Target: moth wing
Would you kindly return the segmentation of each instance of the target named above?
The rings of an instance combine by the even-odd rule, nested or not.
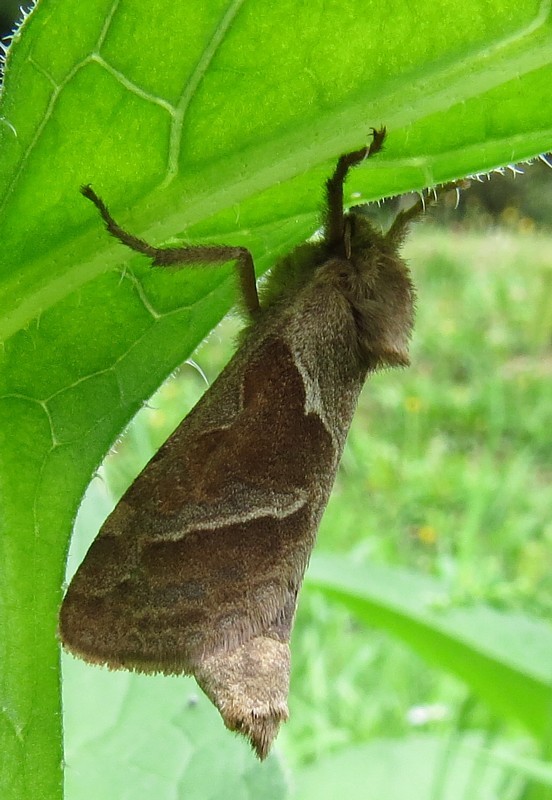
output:
[[[219,709],[227,726],[248,735],[261,758],[265,756],[282,720],[286,718],[289,675],[289,640],[298,592],[335,471],[336,456],[331,437],[317,414],[305,411],[305,388],[290,348],[281,338],[269,337],[261,342],[244,346],[123,497],[93,543],[69,587],[60,613],[60,634],[65,647],[89,661],[146,672],[191,673]],[[329,482],[318,477],[331,474]]]

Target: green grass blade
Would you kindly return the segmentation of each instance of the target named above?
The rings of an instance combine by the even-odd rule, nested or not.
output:
[[[521,613],[501,612],[481,603],[457,606],[449,601],[446,586],[435,579],[403,569],[377,565],[357,567],[344,557],[325,555],[314,555],[308,574],[308,586],[320,589],[343,604],[356,616],[368,624],[383,628],[401,639],[431,663],[454,674],[463,680],[499,713],[520,720],[535,737],[543,740],[549,729],[552,716],[552,627],[545,622]]]

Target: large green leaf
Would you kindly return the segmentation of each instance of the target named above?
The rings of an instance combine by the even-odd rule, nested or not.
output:
[[[229,733],[221,723],[219,715],[191,678],[135,675],[126,673],[111,674],[104,670],[96,670],[67,657],[63,675],[69,675],[70,690],[65,692],[65,700],[68,704],[65,721],[67,744],[65,756],[66,768],[66,795],[69,800],[149,800],[155,798],[181,797],[187,800],[257,800],[282,800],[288,796],[287,781],[277,758],[273,753],[263,765],[254,759],[246,742]]]
[[[59,796],[61,755],[58,655],[54,634],[68,534],[81,496],[94,470],[122,428],[168,373],[192,350],[232,303],[231,269],[157,273],[106,236],[92,207],[77,193],[80,183],[92,182],[124,225],[157,244],[178,235],[248,245],[260,271],[316,227],[322,183],[338,153],[365,142],[370,125],[387,124],[390,134],[385,154],[354,173],[348,190],[372,199],[536,155],[552,146],[548,95],[552,75],[549,3],[510,0],[420,3],[347,0],[313,3],[208,0],[199,4],[148,0],[41,0],[10,48],[0,109],[0,232],[0,336],[3,342],[0,378],[1,614],[0,790],[4,798]]]

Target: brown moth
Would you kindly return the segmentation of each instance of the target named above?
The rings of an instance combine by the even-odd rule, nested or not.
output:
[[[65,648],[89,662],[148,673],[191,674],[218,709],[226,726],[247,736],[260,759],[265,758],[282,722],[286,720],[290,665],[289,642],[299,590],[324,508],[327,504],[358,397],[367,376],[381,366],[407,365],[414,293],[407,267],[398,255],[409,221],[421,211],[422,202],[398,216],[385,236],[375,230],[363,215],[343,211],[343,185],[349,169],[381,150],[386,129],[374,130],[371,145],[341,156],[326,186],[325,236],[321,241],[301,245],[274,266],[259,303],[251,254],[242,247],[210,246],[156,248],[121,229],[89,185],[81,190],[97,207],[109,232],[127,246],[150,257],[155,267],[236,261],[243,295],[251,320],[234,358],[132,485],[106,521],[68,588],[60,613],[60,636]]]

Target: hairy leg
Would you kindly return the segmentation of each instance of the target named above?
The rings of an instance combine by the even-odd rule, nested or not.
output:
[[[236,263],[241,292],[247,309],[251,316],[255,316],[260,309],[256,286],[254,266],[251,254],[246,248],[220,245],[193,246],[159,248],[151,245],[121,228],[113,218],[104,202],[94,191],[90,185],[81,187],[81,193],[95,205],[104,221],[109,233],[131,249],[147,256],[152,260],[153,266],[219,265],[232,260]]]

